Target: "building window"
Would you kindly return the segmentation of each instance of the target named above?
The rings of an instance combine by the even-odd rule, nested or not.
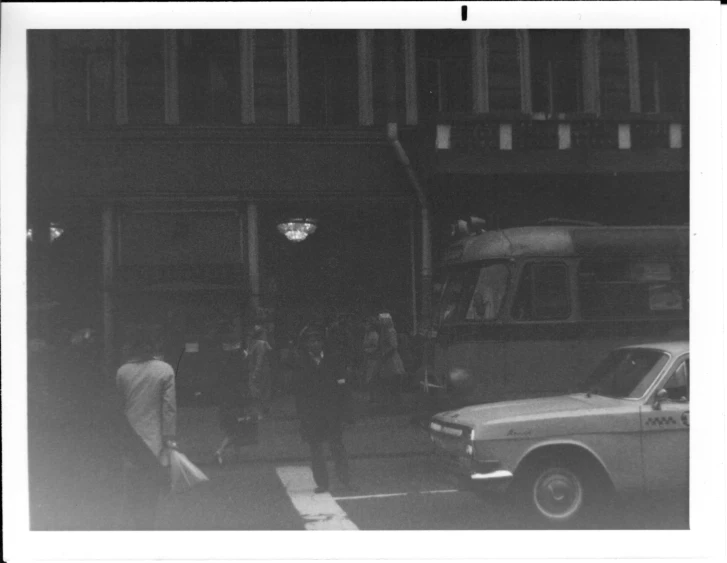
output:
[[[56,109],[57,121],[60,126],[73,127],[111,124],[114,118],[113,73],[113,50],[111,33],[107,31],[57,31],[56,36]]]
[[[240,122],[240,62],[237,30],[182,30],[178,32],[179,86],[180,123],[203,124],[236,124]]]
[[[628,63],[626,49],[625,34],[623,30],[600,30],[600,56],[599,69],[601,112],[605,114],[620,113],[626,113],[630,111],[629,77],[628,72]]]
[[[392,51],[390,55],[394,57],[394,65],[396,97],[396,110],[399,119],[403,119],[405,114],[405,94],[403,38],[401,30],[375,30],[373,44],[373,86],[374,124],[384,124],[388,118],[388,106],[386,78],[387,39],[391,40]]]
[[[160,30],[130,30],[125,33],[127,53],[127,98],[129,122],[133,124],[160,124],[164,122],[165,110],[165,86],[164,63],[164,32]]]
[[[531,263],[524,266],[520,279],[520,283],[514,300],[512,313],[514,318],[521,321],[565,319],[569,317],[571,309],[567,265],[559,263]]]
[[[501,111],[521,111],[520,59],[517,35],[515,30],[491,30],[488,34],[488,75],[489,103],[490,111],[496,112]]]
[[[455,31],[449,30],[416,31],[415,41],[416,45],[418,116],[425,119],[441,112],[459,112],[470,113],[472,109],[472,60],[471,37],[469,30]]]
[[[643,113],[687,112],[689,64],[689,30],[639,30],[637,34],[638,42],[641,106]]]
[[[301,30],[299,35],[300,118],[303,125],[331,126],[344,125],[355,126],[358,122],[358,65],[357,34],[355,30]]]
[[[541,30],[529,31],[530,41],[530,54],[532,93],[532,110],[536,113],[544,113],[551,116],[563,113],[575,113],[582,110],[581,31]]]
[[[255,98],[255,122],[259,124],[286,124],[288,120],[287,79],[287,70],[286,51],[284,31],[280,30],[255,30],[254,76]]]

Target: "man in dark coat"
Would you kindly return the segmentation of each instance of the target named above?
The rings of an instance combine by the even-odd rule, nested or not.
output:
[[[352,489],[347,458],[342,439],[343,422],[346,408],[347,390],[345,370],[336,354],[328,350],[324,350],[324,332],[315,328],[309,328],[304,331],[301,340],[301,348],[295,358],[293,366],[293,387],[296,399],[296,408],[301,424],[302,438],[310,445],[314,480],[317,486],[315,493],[327,492],[329,488],[329,478],[323,451],[323,443],[328,442],[334,461],[337,476],[346,489]]]

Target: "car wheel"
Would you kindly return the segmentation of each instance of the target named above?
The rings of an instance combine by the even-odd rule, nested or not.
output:
[[[536,526],[544,525],[550,527],[579,526],[585,524],[587,514],[600,496],[598,482],[594,476],[597,472],[583,463],[567,462],[559,460],[547,460],[532,465],[522,476],[518,487],[519,507],[525,510],[528,518]]]

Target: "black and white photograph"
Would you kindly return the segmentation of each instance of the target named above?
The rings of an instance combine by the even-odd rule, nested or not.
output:
[[[128,3],[128,7],[18,4],[2,6],[3,338],[3,353],[3,485],[24,508],[12,509],[26,544],[14,559],[290,559],[718,557],[724,547],[724,407],[719,25],[718,3],[595,3],[359,3]],[[695,340],[698,378],[691,389],[690,340]],[[314,536],[303,531],[369,532]],[[699,408],[690,431],[691,394]]]

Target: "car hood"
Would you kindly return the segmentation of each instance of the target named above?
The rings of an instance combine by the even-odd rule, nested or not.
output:
[[[511,422],[550,418],[561,416],[582,415],[587,411],[598,412],[624,404],[624,400],[605,397],[597,395],[576,394],[571,395],[492,403],[471,406],[441,413],[436,416],[438,420],[475,427],[489,422]]]

